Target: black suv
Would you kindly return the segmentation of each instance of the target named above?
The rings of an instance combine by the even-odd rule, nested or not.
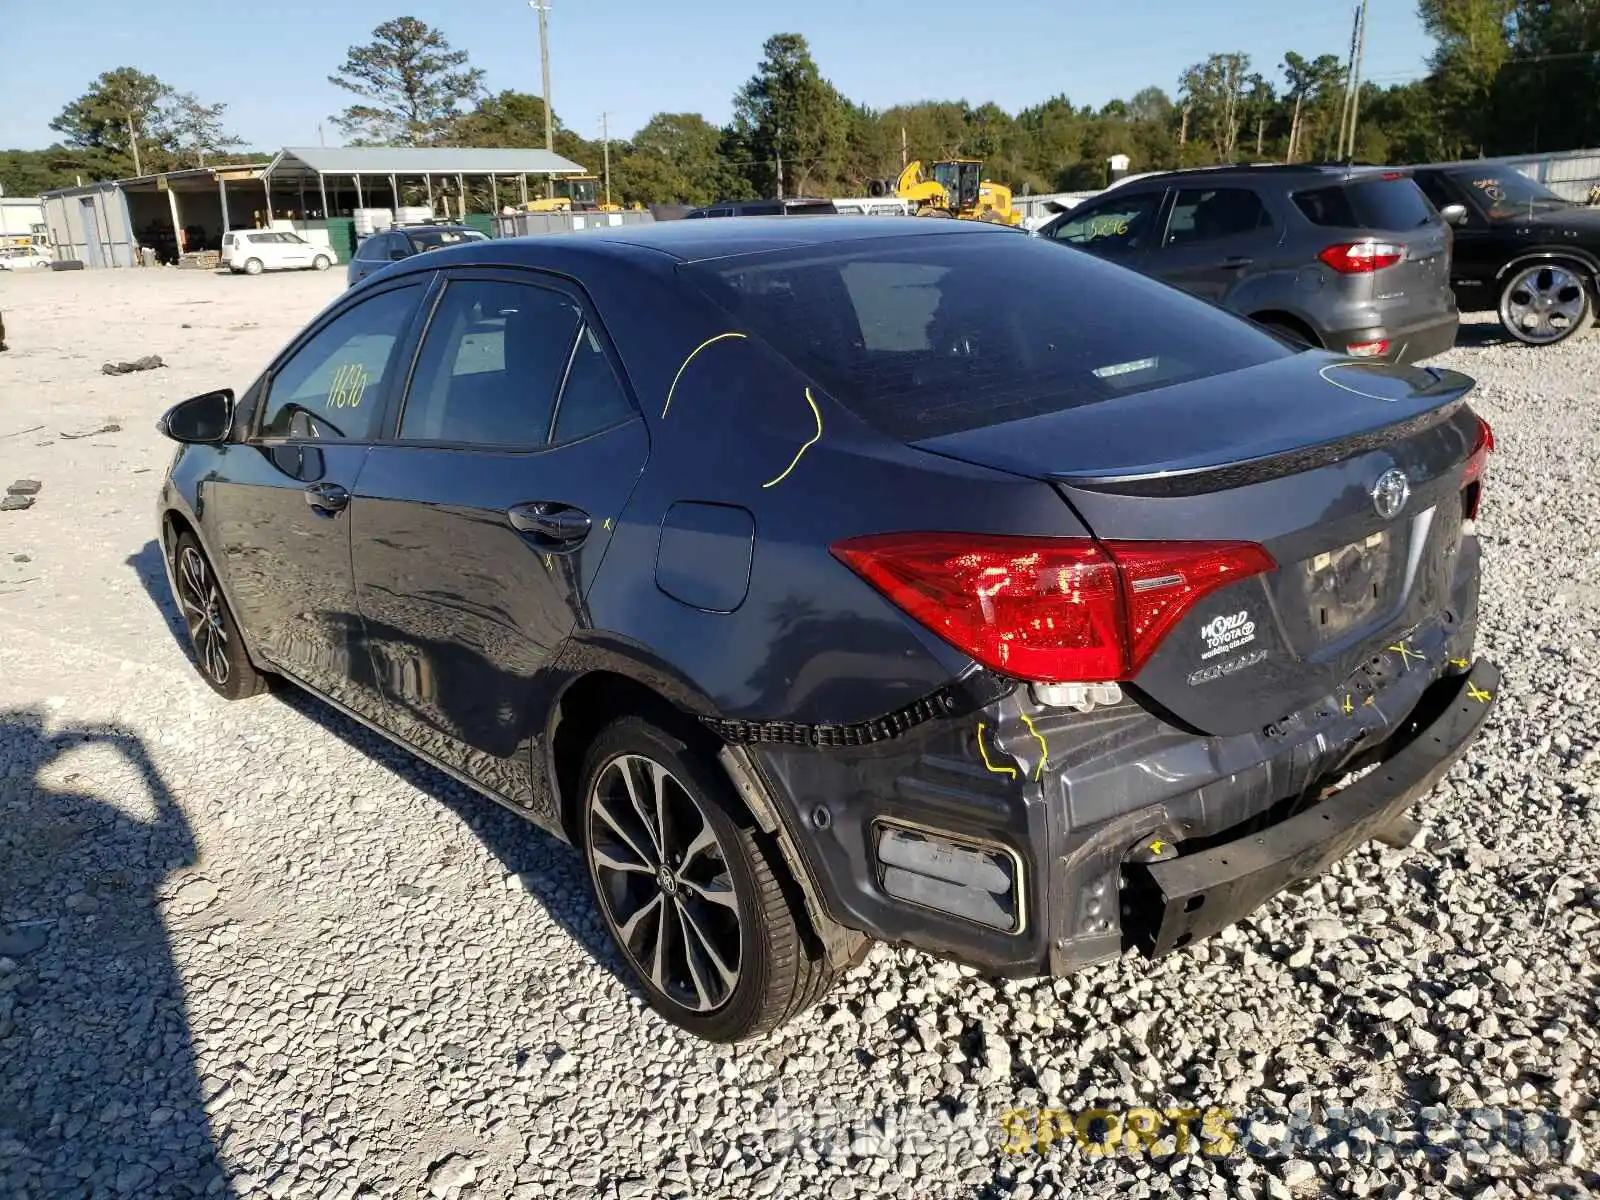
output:
[[[1304,164],[1208,168],[1151,175],[1116,186],[1052,220],[1036,236],[1061,241],[1184,289],[1305,343],[1356,356],[1411,362],[1440,353],[1453,345],[1459,317],[1449,283],[1450,229],[1404,171]]]
[[[363,240],[347,267],[347,287],[351,287],[392,262],[403,260],[427,251],[470,242],[489,240],[481,231],[462,225],[429,223],[420,225],[394,226],[390,230],[376,233]]]
[[[1463,310],[1495,310],[1507,333],[1526,344],[1547,345],[1563,341],[1587,327],[1592,320],[1600,265],[1600,210],[1564,199],[1503,162],[1481,161],[1413,167],[1415,181],[1455,228],[1451,280]]]

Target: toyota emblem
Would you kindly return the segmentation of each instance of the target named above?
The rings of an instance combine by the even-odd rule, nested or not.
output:
[[[1376,512],[1386,520],[1394,518],[1404,508],[1410,497],[1410,486],[1408,476],[1400,469],[1389,469],[1380,476],[1372,488],[1371,495]]]

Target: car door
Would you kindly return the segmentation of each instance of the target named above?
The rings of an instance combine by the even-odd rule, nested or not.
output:
[[[527,756],[516,753],[543,713],[544,668],[584,615],[584,596],[610,541],[612,527],[649,454],[647,433],[596,315],[578,289],[534,272],[461,269],[445,273],[390,441],[375,446],[363,466],[352,503],[353,560],[359,599],[379,672],[401,735],[426,752],[524,805],[537,793]]]
[[[201,517],[211,528],[233,586],[239,622],[257,653],[273,665],[370,719],[381,719],[384,705],[366,655],[350,562],[348,499],[401,369],[401,364],[426,287],[425,280],[409,278],[333,309],[276,361],[243,406],[240,418],[248,431],[243,443],[226,446],[220,468],[204,487]]]
[[[1461,224],[1451,226],[1451,283],[1457,294],[1460,307],[1467,310],[1492,306],[1496,300],[1491,285],[1508,256],[1506,239],[1496,231],[1486,216],[1480,199],[1469,194],[1470,190],[1446,172],[1417,172],[1412,178],[1438,210],[1456,203],[1464,207],[1467,215]]]
[[[1244,276],[1272,268],[1270,258],[1279,236],[1265,205],[1253,189],[1237,186],[1186,188],[1177,190],[1160,244],[1147,257],[1144,268],[1148,274],[1221,305]]]
[[[1166,190],[1124,191],[1119,188],[1111,195],[1086,202],[1045,227],[1039,236],[1071,246],[1136,270],[1144,270],[1145,257],[1157,233],[1166,194]]]

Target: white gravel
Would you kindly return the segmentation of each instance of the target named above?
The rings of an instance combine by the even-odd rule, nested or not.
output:
[[[219,384],[241,385],[342,283],[338,273],[242,279],[156,270],[0,278],[10,352],[0,356],[0,484],[31,477],[44,485],[32,510],[0,513],[0,1197],[452,1197],[857,1196],[1300,1195],[1509,1196],[1600,1187],[1599,1020],[1600,882],[1600,334],[1546,352],[1499,344],[1477,323],[1444,362],[1472,373],[1498,438],[1482,525],[1488,564],[1480,647],[1506,669],[1500,712],[1480,744],[1417,811],[1428,832],[1416,850],[1362,849],[1323,880],[1277,900],[1258,919],[1156,965],[1133,958],[1066,980],[997,984],[916,954],[878,948],[821,1009],[764,1041],[729,1051],[694,1042],[646,1012],[619,981],[574,854],[303,697],[222,704],[195,679],[176,639],[154,546],[153,495],[170,453],[151,427],[165,403]],[[1046,1153],[1006,1154],[1005,1112],[1040,1108],[1230,1108],[1252,1151],[1178,1154],[1170,1126],[1152,1154],[1090,1155],[1060,1140]],[[169,368],[109,379],[100,363],[155,353]],[[1515,1147],[1485,1131],[1508,1120],[1524,1131]]]

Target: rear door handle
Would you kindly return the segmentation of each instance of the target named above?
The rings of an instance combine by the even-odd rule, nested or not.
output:
[[[1224,260],[1222,266],[1226,269],[1242,269],[1252,266],[1254,262],[1253,258],[1246,256],[1234,256]]]
[[[580,509],[550,502],[531,502],[512,506],[507,513],[508,522],[520,532],[533,535],[551,544],[565,548],[576,547],[587,537],[592,525],[590,516]]]
[[[346,488],[338,484],[325,482],[309,485],[304,492],[307,503],[314,509],[325,515],[332,515],[345,509],[349,505],[350,496]]]

